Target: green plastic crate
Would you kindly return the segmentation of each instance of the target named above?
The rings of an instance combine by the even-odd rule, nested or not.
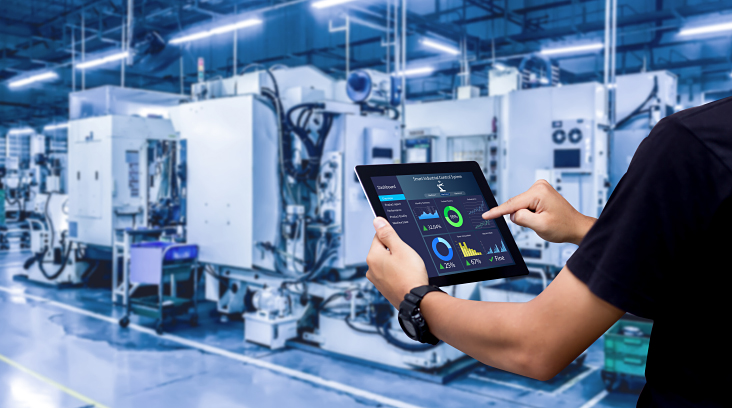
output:
[[[641,357],[645,358],[648,353],[652,323],[648,322],[633,321],[627,320],[619,320],[607,331],[604,337],[604,349],[606,354],[616,354],[630,356]],[[620,334],[622,329],[627,326],[633,326],[638,328],[648,337],[641,337],[625,336]]]
[[[607,372],[645,377],[646,361],[647,363],[646,356],[634,356],[615,354],[611,354],[605,353],[605,371]]]

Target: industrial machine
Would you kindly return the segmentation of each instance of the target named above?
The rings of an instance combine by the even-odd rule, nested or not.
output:
[[[373,215],[353,171],[354,165],[400,162],[400,130],[395,105],[399,103],[400,89],[392,77],[373,71],[355,71],[347,81],[337,81],[310,66],[258,71],[197,84],[192,87],[192,102],[171,109],[171,118],[182,139],[187,142],[187,241],[200,245],[199,260],[206,268],[206,298],[215,302],[224,319],[244,314],[246,340],[276,349],[287,346],[313,348],[400,369],[436,369],[464,355],[448,345],[428,346],[413,343],[401,332],[393,309],[365,278],[365,259],[370,246]],[[462,288],[469,297],[475,287]]]
[[[175,225],[184,223],[184,189],[179,181],[186,176],[179,169],[181,155],[186,151],[178,142],[178,137],[167,117],[167,108],[180,102],[182,98],[178,95],[106,86],[71,94],[68,148],[69,152],[69,218],[68,235],[69,245],[74,244],[77,250],[77,262],[67,281],[77,284],[95,270],[100,262],[111,262],[116,252],[125,252],[124,245],[118,245],[125,230]],[[113,262],[113,286],[119,291],[116,268]]]
[[[66,200],[63,181],[66,164],[66,151],[57,149],[46,135],[31,132],[16,138],[15,143],[10,143],[10,137],[7,138],[7,151],[16,154],[5,159],[10,168],[3,182],[8,188],[10,211],[16,217],[9,225],[5,235],[19,238],[21,248],[30,249],[33,255],[24,263],[25,268],[17,276],[44,283],[55,280],[63,272],[68,252],[65,245],[67,225]],[[6,249],[10,248],[9,239],[3,239],[2,246]]]
[[[606,105],[607,91],[598,82],[558,86],[536,86],[519,90],[493,85],[497,89],[509,89],[494,96],[407,105],[406,115],[407,127],[402,157],[428,161],[475,160],[480,163],[499,202],[526,191],[538,179],[546,179],[576,208],[585,215],[598,217],[610,193],[624,173],[637,146],[659,119],[671,113],[676,97],[676,80],[672,73],[661,71],[617,76],[617,125],[611,132]],[[537,271],[551,276],[563,266],[576,247],[570,244],[554,244],[543,241],[533,231],[513,225],[512,231],[527,263]],[[500,80],[511,84],[515,83],[516,70],[505,70],[503,75],[490,75],[490,83]]]

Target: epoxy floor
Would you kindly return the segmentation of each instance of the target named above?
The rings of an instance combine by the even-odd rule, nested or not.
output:
[[[0,252],[0,408],[89,407],[279,407],[339,407],[390,406],[402,408],[421,407],[502,407],[515,406],[538,407],[634,407],[638,394],[604,391],[599,370],[603,362],[602,339],[593,345],[583,366],[570,368],[549,382],[539,382],[480,365],[444,386],[331,357],[293,349],[274,352],[266,348],[243,342],[243,322],[221,323],[204,311],[213,306],[204,304],[199,328],[190,328],[185,322],[169,328],[169,332],[159,337],[147,326],[150,322],[134,318],[130,329],[121,329],[116,323],[122,311],[120,307],[111,305],[110,290],[85,288],[57,289],[14,279],[29,253]]]

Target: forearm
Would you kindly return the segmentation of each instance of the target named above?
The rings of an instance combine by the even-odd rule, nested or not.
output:
[[[421,304],[421,309],[432,333],[445,342],[488,365],[530,377],[540,377],[535,371],[536,365],[531,364],[531,353],[538,348],[530,343],[536,338],[526,334],[530,325],[527,313],[527,303],[480,302],[458,299],[439,292],[434,292],[426,295]]]
[[[565,267],[545,290],[535,298],[525,303],[480,302],[457,299],[443,293],[433,292],[426,295],[420,306],[431,331],[440,339],[471,356],[488,365],[522,375],[542,380],[550,379],[570,363],[608,329],[624,312],[597,297]]]
[[[578,218],[574,229],[575,233],[568,242],[579,245],[594,224],[598,220],[592,217],[581,215]]]

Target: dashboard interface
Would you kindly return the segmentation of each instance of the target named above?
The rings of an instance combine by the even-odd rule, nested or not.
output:
[[[469,172],[461,173],[409,175],[371,177],[381,204],[389,221],[403,241],[412,247],[423,259],[430,277],[441,276],[477,270],[511,265],[515,263],[494,220],[483,220],[482,215],[488,207],[473,174]]]

